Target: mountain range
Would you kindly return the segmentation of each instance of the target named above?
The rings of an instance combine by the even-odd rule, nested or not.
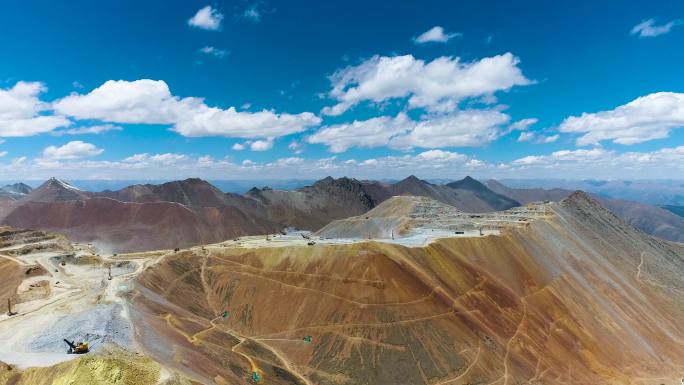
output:
[[[487,212],[504,210],[534,201],[558,201],[573,192],[565,189],[529,189],[511,188],[493,180],[482,183],[470,177],[446,184],[434,184],[412,176],[395,183],[328,177],[307,186],[291,190],[278,190],[267,187],[253,188],[244,194],[226,193],[206,181],[195,178],[158,184],[136,184],[118,190],[97,192],[84,191],[66,182],[52,178],[34,190],[23,184],[8,185],[0,190],[0,224],[60,232],[76,241],[96,243],[102,250],[129,251],[183,247],[221,241],[245,235],[274,233],[289,228],[316,231],[334,220],[364,214],[392,196],[407,195],[428,197],[455,207],[464,212]],[[624,220],[645,232],[669,240],[684,242],[684,218],[655,206],[598,197],[603,204]]]

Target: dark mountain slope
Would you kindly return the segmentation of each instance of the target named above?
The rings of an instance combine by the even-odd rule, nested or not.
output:
[[[505,210],[513,207],[520,206],[519,202],[506,196],[496,193],[480,182],[468,176],[461,180],[445,185],[453,189],[470,191],[477,197],[483,201],[495,211]]]

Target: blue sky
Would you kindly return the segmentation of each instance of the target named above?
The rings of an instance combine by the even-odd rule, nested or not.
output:
[[[326,175],[383,178],[414,174],[428,178],[457,178],[468,174],[481,177],[522,178],[681,178],[684,167],[684,82],[681,69],[684,41],[684,5],[680,2],[651,2],[645,7],[634,2],[462,1],[290,2],[268,1],[124,1],[108,2],[74,1],[67,6],[49,1],[8,1],[0,14],[0,139],[0,179],[38,179],[53,175],[73,179],[173,178],[195,176],[217,179],[320,177]]]

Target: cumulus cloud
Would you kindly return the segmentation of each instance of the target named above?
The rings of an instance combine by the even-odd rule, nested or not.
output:
[[[654,37],[665,34],[669,33],[674,27],[682,24],[684,22],[681,20],[673,20],[667,23],[660,25],[655,25],[655,19],[651,18],[651,19],[644,20],[640,23],[633,27],[630,33],[632,35],[637,35],[641,38],[648,37]]]
[[[0,157],[5,157],[8,153],[7,151],[0,151]]]
[[[356,66],[350,66],[336,72],[330,77],[332,88],[327,95],[337,101],[336,105],[324,108],[323,113],[329,115],[340,115],[351,107],[364,101],[370,101],[378,103],[397,98],[408,98],[408,108],[425,108],[434,112],[442,112],[455,110],[463,99],[491,96],[498,91],[505,91],[517,85],[528,85],[532,82],[524,76],[518,65],[520,60],[511,53],[506,53],[472,62],[463,62],[457,57],[440,57],[428,62],[415,58],[411,55],[389,57],[376,55]]]
[[[406,135],[394,137],[389,144],[391,148],[408,149],[415,147],[428,148],[455,147],[473,147],[485,145],[499,137],[502,131],[502,126],[510,121],[510,116],[495,110],[466,110],[451,114],[427,118],[417,122],[416,126]]]
[[[584,134],[577,139],[577,145],[595,144],[605,140],[609,140],[615,143],[629,145],[657,139],[667,138],[672,130],[684,126],[684,93],[659,92],[640,97],[626,104],[611,110],[592,113],[584,113],[579,116],[573,116],[565,119],[558,128],[562,132],[569,133]]]
[[[219,30],[221,27],[221,23],[224,17],[224,15],[214,8],[208,5],[198,10],[196,14],[188,20],[188,25],[198,28],[208,30]]]
[[[60,160],[77,159],[87,157],[92,157],[100,154],[105,151],[96,147],[95,145],[81,141],[72,141],[59,147],[53,145],[48,147],[43,150],[43,160]]]
[[[199,52],[207,55],[216,56],[214,57],[222,58],[228,55],[230,53],[226,50],[221,49],[211,46],[205,46],[199,50]]]
[[[273,139],[268,139],[264,140],[258,140],[251,142],[250,146],[250,150],[255,151],[265,151],[270,150],[273,146]]]
[[[133,81],[109,81],[87,94],[73,94],[55,102],[53,107],[57,112],[79,119],[92,119],[106,122],[121,123],[170,124],[173,130],[187,137],[216,136],[247,138],[272,138],[300,132],[320,123],[320,118],[309,112],[297,114],[277,113],[267,110],[256,112],[238,111],[234,106],[227,109],[207,106],[202,98],[190,97],[182,98],[172,95],[165,81],[144,79]]]
[[[346,123],[328,126],[322,128],[307,139],[308,143],[313,143],[324,144],[328,146],[330,151],[337,153],[343,152],[352,147],[360,147],[367,148],[378,147],[388,145],[391,139],[395,136],[405,134],[415,126],[415,122],[411,121],[405,114],[401,113],[394,118],[385,116],[373,118],[366,120],[356,120],[350,123]]]
[[[240,151],[244,150],[248,148],[252,151],[266,151],[272,149],[274,142],[274,138],[267,138],[262,140],[254,140],[246,141],[242,143],[235,143],[231,148],[236,151]]]
[[[435,26],[417,37],[413,40],[417,44],[423,44],[431,42],[445,43],[452,39],[456,37],[460,37],[463,35],[460,33],[445,33],[443,27],[439,26]]]
[[[401,112],[395,118],[384,116],[348,123],[326,126],[307,138],[309,143],[327,144],[331,152],[343,152],[352,147],[361,147],[368,148],[386,146],[396,149],[410,149],[416,147],[424,148],[465,147],[480,146],[488,143],[500,136],[502,132],[502,126],[509,122],[510,118],[507,114],[494,110],[464,110],[445,115],[427,116],[417,122]]]
[[[63,116],[45,115],[40,114],[49,109],[49,105],[43,102],[39,99],[39,95],[48,89],[40,82],[27,82],[19,81],[12,88],[6,89],[0,89],[0,137],[22,137],[35,135],[52,131],[60,127],[64,127],[70,125],[70,121]]]

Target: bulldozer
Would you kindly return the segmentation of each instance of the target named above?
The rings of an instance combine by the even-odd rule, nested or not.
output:
[[[89,352],[88,342],[71,342],[66,339],[64,339],[65,343],[70,346],[67,352],[69,354],[84,354]]]

